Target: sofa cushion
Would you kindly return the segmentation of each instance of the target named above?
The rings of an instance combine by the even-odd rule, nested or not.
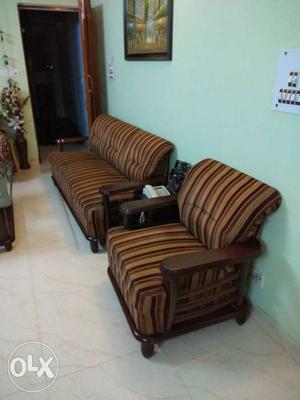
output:
[[[119,172],[108,163],[103,160],[98,159],[94,153],[90,152],[55,152],[51,154],[52,171],[53,175],[61,190],[78,218],[88,234],[92,237],[100,237],[104,235],[102,197],[98,190],[105,185],[128,181]],[[124,194],[111,198],[115,201],[121,197],[128,198],[132,197],[132,193],[122,193]]]
[[[122,157],[122,153],[126,147],[129,137],[137,132],[138,128],[121,121],[108,115],[101,115],[94,120],[90,138],[90,142],[91,150],[100,158],[107,161],[112,165],[117,166],[118,160]]]
[[[101,115],[94,122],[90,139],[91,149],[101,158],[107,161],[119,170],[125,176],[130,180],[142,181],[153,176],[163,175],[165,173],[169,157],[173,147],[171,143],[153,134],[144,131],[134,126],[107,115]]]
[[[111,229],[108,233],[107,240],[107,244],[109,260],[113,275],[118,285],[137,328],[141,334],[148,335],[165,332],[165,322],[166,292],[163,285],[163,277],[160,271],[160,264],[163,259],[173,255],[202,250],[206,250],[203,245],[190,234],[183,225],[178,223],[136,230],[138,231],[129,231],[121,227]],[[199,276],[186,283],[190,288],[197,280],[197,285],[199,281]]]
[[[138,129],[134,134],[129,137],[122,151],[122,156],[117,163],[117,168],[129,179],[135,181],[143,181],[150,177],[164,174],[163,170],[167,168],[168,164],[169,156],[174,146],[169,142],[153,134]]]
[[[280,195],[278,191],[264,183],[215,160],[207,159],[194,166],[188,173],[178,198],[181,220],[187,229],[208,248],[221,248],[236,242],[241,242],[258,235],[264,218],[280,206]]]

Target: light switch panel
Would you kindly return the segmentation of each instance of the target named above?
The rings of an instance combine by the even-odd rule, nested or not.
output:
[[[115,72],[114,59],[112,56],[109,61],[108,73],[109,75],[109,80],[115,80]]]
[[[280,53],[276,85],[273,103],[273,110],[292,113],[300,114],[300,82],[299,78],[300,72],[300,48],[293,48],[289,49],[283,49]]]
[[[14,78],[19,77],[19,71],[16,69],[0,69],[0,78]]]

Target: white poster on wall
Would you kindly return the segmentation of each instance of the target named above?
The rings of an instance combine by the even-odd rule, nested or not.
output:
[[[300,48],[294,48],[292,49],[284,49],[280,52],[277,79],[274,98],[273,101],[273,110],[300,114]]]

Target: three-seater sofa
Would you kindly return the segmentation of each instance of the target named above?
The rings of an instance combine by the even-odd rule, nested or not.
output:
[[[121,202],[133,198],[135,191],[145,184],[165,184],[167,177],[169,160],[173,145],[168,141],[108,115],[101,115],[94,122],[90,137],[90,151],[53,152],[51,156],[52,177],[85,236],[90,242],[91,250],[97,253],[99,241],[103,246],[105,242],[108,221],[114,221],[118,225],[118,209]],[[115,220],[112,216],[107,214],[115,214]]]

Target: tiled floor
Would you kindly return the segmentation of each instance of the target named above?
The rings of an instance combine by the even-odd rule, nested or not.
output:
[[[17,239],[12,253],[0,253],[0,399],[32,399],[69,400],[73,399],[106,400],[172,400],[300,400],[300,351],[283,336],[265,314],[256,310],[249,321],[242,327],[231,321],[171,340],[161,345],[152,360],[146,360],[140,355],[138,343],[132,337],[106,273],[107,259],[105,252],[95,255],[90,253],[89,246],[69,214],[51,180],[48,164],[26,171],[21,171],[14,187],[14,198]],[[38,394],[25,393],[17,389],[8,378],[7,365],[9,355],[16,346],[27,341],[39,341],[53,348],[59,360],[59,371],[58,378],[51,388]]]

